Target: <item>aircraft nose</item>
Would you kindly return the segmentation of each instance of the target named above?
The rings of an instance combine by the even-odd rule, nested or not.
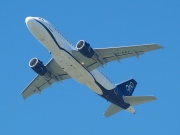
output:
[[[31,25],[32,24],[34,20],[33,17],[26,17],[25,22],[27,26]]]

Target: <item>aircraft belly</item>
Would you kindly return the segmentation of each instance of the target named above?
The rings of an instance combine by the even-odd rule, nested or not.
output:
[[[41,43],[42,44],[51,52],[52,52],[56,55],[60,54],[61,52],[57,45],[56,44],[48,34],[43,34],[45,35],[41,36],[39,40]]]
[[[58,47],[63,47],[63,45],[65,41],[61,36],[57,35],[56,34],[56,39],[58,42],[58,44],[56,43],[55,42],[46,30],[42,28],[37,31],[41,34],[38,35],[38,40],[50,51],[51,51],[53,57],[59,66],[63,68],[73,79],[80,83],[85,85],[91,89],[91,90],[100,95],[104,94],[103,93],[100,87],[95,83],[95,79],[92,74],[88,71],[76,60],[70,55],[70,52],[68,52],[69,48],[63,49],[65,48],[61,49]]]
[[[88,87],[94,92],[100,95],[104,94],[103,93],[101,89],[95,82],[94,78],[91,73],[86,70],[82,65],[69,54],[70,52],[69,53],[64,50],[61,50],[57,45],[49,34],[45,29],[41,28],[38,31],[38,36],[36,36],[39,41],[40,42],[51,52],[53,57],[59,66],[63,68],[72,78],[78,82],[87,86]],[[62,41],[65,42],[60,36],[56,35],[59,38],[56,38],[60,47],[64,46],[63,45]]]
[[[103,93],[99,86],[95,83],[93,76],[83,67],[75,60],[69,56],[64,52],[63,52],[59,55],[53,55],[53,57],[60,67],[62,67],[72,78],[78,82],[87,86],[88,87],[94,92],[100,95],[104,94]]]
[[[86,82],[86,84],[84,84],[94,92],[97,94],[102,95],[103,95],[103,93],[99,86],[94,82]]]

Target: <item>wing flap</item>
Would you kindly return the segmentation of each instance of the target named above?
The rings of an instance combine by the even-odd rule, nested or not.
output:
[[[104,114],[107,118],[108,117],[122,110],[122,108],[121,108],[116,105],[112,103],[111,103],[109,107],[107,109]]]

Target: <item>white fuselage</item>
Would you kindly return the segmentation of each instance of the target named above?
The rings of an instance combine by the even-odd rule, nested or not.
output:
[[[57,31],[55,27],[54,27],[47,21],[41,18],[35,17],[27,17],[26,20],[26,24],[28,28],[35,37],[40,42],[51,52],[52,56],[54,59],[62,69],[68,73],[71,77],[80,83],[85,85],[95,92],[96,93],[100,95],[104,94],[103,93],[100,87],[94,82],[98,82],[101,85],[107,90],[111,90],[115,88],[115,85],[111,82],[98,70],[97,69],[90,71],[83,67],[79,61],[74,58],[72,54],[72,50],[76,50],[76,49],[62,34]]]

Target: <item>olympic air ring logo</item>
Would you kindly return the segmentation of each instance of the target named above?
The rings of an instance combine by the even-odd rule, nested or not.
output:
[[[129,94],[131,94],[133,90],[134,86],[133,82],[129,82],[131,83],[128,85],[126,85],[126,89]]]

